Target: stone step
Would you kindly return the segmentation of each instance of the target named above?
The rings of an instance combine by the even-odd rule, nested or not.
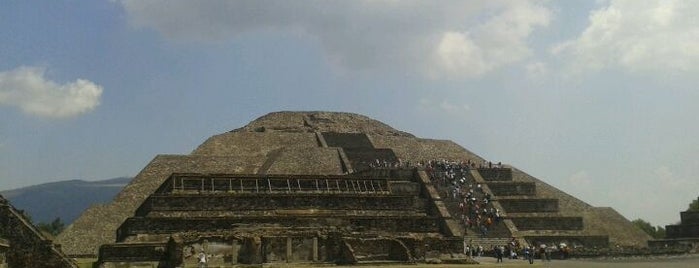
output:
[[[477,171],[480,175],[484,181],[488,182],[495,181],[512,181],[512,168],[478,168]]]
[[[505,212],[510,213],[516,213],[539,212],[558,212],[559,206],[559,200],[550,198],[510,198],[512,197],[503,198],[501,197],[496,200],[503,208]]]
[[[560,216],[556,217],[546,217],[534,216],[514,217],[510,215],[507,217],[514,223],[518,230],[522,231],[533,230],[583,230],[583,217],[564,217]]]
[[[536,187],[535,183],[531,182],[523,182],[501,181],[494,181],[486,183],[494,196],[536,196]]]
[[[511,233],[509,229],[504,223],[500,222],[501,223],[491,225],[488,229],[487,233],[484,237],[480,230],[476,227],[466,229],[466,234],[469,236],[476,236],[484,238],[507,238],[511,237]]]

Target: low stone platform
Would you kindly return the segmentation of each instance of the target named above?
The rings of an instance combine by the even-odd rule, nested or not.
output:
[[[699,211],[685,211],[680,213],[680,223],[675,225],[666,225],[666,235],[665,239],[652,240],[648,241],[648,245],[652,248],[683,248],[690,252],[695,253],[699,252]]]

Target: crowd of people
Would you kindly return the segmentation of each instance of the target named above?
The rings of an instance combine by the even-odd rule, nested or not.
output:
[[[505,258],[513,260],[520,259],[527,261],[532,265],[535,259],[539,259],[550,262],[554,254],[557,254],[559,259],[567,259],[571,251],[571,250],[565,243],[561,243],[557,246],[553,244],[543,244],[521,247],[515,238],[513,237],[509,243],[505,245],[497,245],[492,247],[492,257],[496,258],[496,262],[502,262]],[[482,246],[472,247],[466,244],[464,253],[472,257],[481,257],[486,254]]]
[[[477,232],[485,238],[492,227],[501,223],[502,217],[500,210],[492,206],[492,196],[483,189],[483,185],[476,183],[470,174],[469,169],[479,166],[469,160],[465,162],[461,161],[433,160],[426,163],[425,169],[428,173],[433,184],[436,186],[443,196],[447,197],[449,203],[452,207],[456,206],[457,216],[460,220],[464,229],[465,234],[472,232]],[[494,166],[501,166],[501,164],[497,164]]]
[[[421,163],[429,175],[432,182],[446,200],[445,201],[453,207],[458,203],[458,209],[450,209],[450,211],[457,211],[464,230],[464,234],[475,232],[486,238],[490,229],[502,224],[503,216],[500,210],[492,206],[492,196],[484,190],[483,185],[476,182],[470,174],[470,169],[503,168],[502,164],[489,162],[478,163],[467,161],[434,160]],[[506,245],[499,245],[486,249],[479,245],[474,245],[465,242],[464,253],[472,257],[481,256],[491,253],[501,263],[504,258],[513,259],[523,259],[533,263],[534,258],[539,258],[545,261],[550,261],[553,252],[558,253],[562,259],[568,256],[570,250],[563,242],[559,246],[553,245],[521,246],[516,238],[512,237]]]
[[[395,160],[381,159],[374,159],[373,161],[361,162],[361,164],[374,168],[423,168],[434,167],[435,164],[446,163],[449,165],[456,165],[465,169],[486,169],[490,168],[495,169],[500,168],[504,168],[504,165],[500,162],[495,163],[490,161],[473,161],[469,160],[465,161],[432,160],[422,161],[410,161],[399,159]]]
[[[413,162],[403,161],[387,161],[378,159],[368,165],[375,168],[424,168],[433,184],[445,200],[451,213],[457,212],[456,218],[459,218],[465,234],[476,233],[482,237],[487,237],[491,228],[502,224],[503,216],[500,210],[492,206],[492,197],[481,184],[477,183],[470,174],[470,169],[496,169],[503,168],[502,162],[495,163],[488,161],[478,162],[469,160],[465,161],[435,160]],[[571,250],[563,242],[559,246],[542,244],[534,246],[521,246],[514,236],[507,244],[494,246],[487,249],[480,245],[474,245],[464,242],[464,253],[475,258],[490,254],[500,262],[504,259],[521,259],[528,260],[531,264],[535,258],[550,262],[553,252],[566,259]]]

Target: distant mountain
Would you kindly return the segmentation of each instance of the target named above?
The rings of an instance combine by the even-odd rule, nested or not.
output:
[[[59,216],[66,225],[71,223],[86,209],[93,204],[102,203],[108,203],[130,182],[132,178],[123,177],[99,181],[92,181],[72,180],[48,183],[25,187],[17,189],[4,191],[0,191],[3,196],[10,201],[13,206],[18,209],[23,210],[30,215],[34,223],[49,223]]]

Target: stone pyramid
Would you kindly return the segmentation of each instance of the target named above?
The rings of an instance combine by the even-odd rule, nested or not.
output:
[[[215,236],[237,241],[236,248],[247,248],[248,257],[237,256],[243,262],[252,263],[281,261],[290,262],[292,258],[314,261],[330,260],[329,255],[348,261],[366,259],[372,249],[363,239],[379,239],[391,249],[384,257],[404,260],[406,255],[424,255],[431,249],[415,246],[431,239],[442,242],[430,242],[446,251],[458,251],[465,240],[484,245],[505,243],[515,236],[521,243],[535,244],[564,242],[581,246],[597,247],[622,246],[645,247],[648,236],[610,207],[594,207],[510,165],[485,166],[486,160],[451,141],[419,138],[362,115],[336,112],[274,112],[261,117],[238,129],[212,136],[188,155],[157,155],[110,204],[90,207],[57,238],[64,251],[71,256],[96,257],[104,244],[102,258],[127,254],[120,248],[138,244],[155,252],[171,251],[168,245],[180,245],[191,250],[204,247],[201,241],[213,242]],[[470,233],[460,218],[458,200],[449,197],[449,186],[439,185],[426,165],[438,160],[453,163],[479,163],[470,169],[460,171],[459,176],[483,187],[483,192],[491,198],[491,205],[504,215],[502,223],[487,235]],[[261,252],[251,254],[256,248],[240,237],[257,232],[271,232],[272,236],[256,235],[262,241]],[[313,250],[300,251],[307,257],[297,257],[295,244],[313,243]],[[315,240],[299,240],[286,233],[300,234],[311,229]],[[342,237],[332,241],[345,245],[325,244],[333,234]],[[317,249],[325,246],[338,248],[331,253]],[[186,259],[188,252],[177,255]],[[403,211],[400,204],[409,204]]]

